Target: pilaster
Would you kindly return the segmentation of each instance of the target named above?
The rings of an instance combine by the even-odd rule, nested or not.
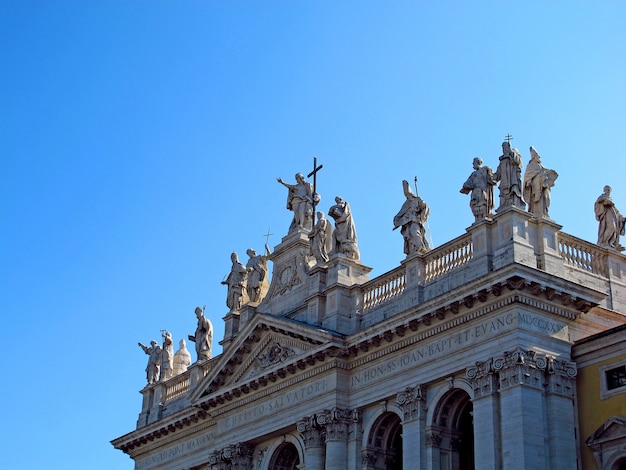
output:
[[[325,434],[323,427],[317,421],[317,416],[314,415],[310,417],[306,417],[297,422],[297,430],[302,434],[305,447],[304,463],[307,469],[314,470],[324,470],[325,454],[325,450],[324,446]]]
[[[426,401],[426,389],[422,384],[415,387],[408,387],[397,395],[397,402],[403,410],[402,433],[403,457],[403,468],[425,468],[426,452],[426,440],[425,425],[426,411],[425,407]]]
[[[466,370],[466,377],[474,390],[473,407],[474,439],[474,454],[480,458],[475,458],[475,470],[489,470],[502,468],[500,424],[500,403],[498,390],[498,380],[493,368],[493,360],[483,362],[477,362],[475,367],[471,367]]]
[[[326,437],[326,451],[325,470],[345,470],[348,456],[347,442],[348,440],[348,427],[350,423],[350,411],[335,407],[330,410],[327,410],[318,416],[318,423],[325,425]]]
[[[548,430],[548,437],[550,453],[550,468],[575,468],[577,451],[576,444],[577,439],[574,430],[576,426],[576,419],[574,405],[575,377],[577,373],[576,365],[572,362],[561,360],[548,356],[545,363],[546,383],[546,410]]]
[[[545,439],[546,434],[545,423],[542,370],[537,366],[534,352],[517,349],[511,352],[505,352],[503,356],[495,358],[493,364],[494,371],[498,372],[501,410],[502,468],[506,470],[524,468],[549,468]]]
[[[357,409],[351,411],[350,416],[350,422],[348,428],[348,449],[347,468],[352,469],[359,468],[360,452],[363,434],[362,417],[362,412]]]

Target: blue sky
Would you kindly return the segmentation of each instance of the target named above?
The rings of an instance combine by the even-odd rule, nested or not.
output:
[[[271,248],[287,233],[292,214],[285,209],[286,190],[275,181],[278,176],[292,183],[296,172],[309,173],[315,155],[324,167],[317,182],[324,212],[339,194],[352,205],[363,263],[374,268],[372,278],[394,268],[404,258],[401,236],[391,223],[404,199],[401,180],[419,178],[419,194],[431,207],[429,226],[435,247],[462,234],[473,221],[467,196],[459,193],[477,155],[495,169],[504,136],[509,132],[527,164],[531,144],[541,154],[544,165],[559,171],[549,214],[566,232],[595,243],[598,232],[592,205],[606,183],[612,185],[615,204],[626,212],[626,157],[621,140],[626,122],[626,2],[529,2],[209,1],[3,1],[0,6],[0,308],[7,367],[0,395],[4,468],[88,469],[133,469],[132,461],[108,442],[134,429],[140,408],[146,358],[136,343],[159,339],[159,329],[170,329],[176,342],[195,330],[194,306],[203,304],[215,327],[214,350],[221,352],[226,290],[220,282],[230,269],[230,252],[237,251],[245,263],[247,247],[261,251],[269,228]]]

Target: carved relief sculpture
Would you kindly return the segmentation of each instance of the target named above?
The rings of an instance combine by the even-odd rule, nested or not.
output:
[[[211,322],[204,315],[203,309],[196,307],[195,312],[198,322],[195,335],[188,335],[189,340],[195,343],[195,347],[197,354],[197,361],[211,359],[211,349],[213,333],[213,328]]]
[[[148,384],[152,384],[158,381],[159,377],[161,360],[161,348],[155,340],[150,341],[150,347],[146,346],[140,342],[138,344],[142,349],[149,357],[148,362],[146,369],[147,380]]]
[[[240,308],[243,303],[243,296],[244,288],[247,276],[247,269],[243,264],[239,262],[237,252],[232,252],[231,257],[232,265],[231,270],[226,280],[221,282],[228,286],[227,297],[226,303],[231,311]]]
[[[351,206],[338,195],[335,199],[336,204],[329,209],[329,214],[335,221],[335,229],[333,235],[333,253],[337,254],[341,254],[351,259],[359,259],[360,255],[357,245],[357,235],[350,207]]]
[[[601,246],[612,248],[622,251],[623,249],[619,242],[619,236],[625,234],[625,219],[620,213],[613,202],[611,195],[611,187],[606,185],[602,194],[598,197],[594,205],[594,210],[596,219],[599,223],[598,232],[598,240],[597,244]]]
[[[525,204],[522,198],[522,184],[521,179],[522,157],[517,149],[511,149],[509,142],[503,142],[502,145],[503,154],[499,157],[499,164],[493,179],[497,182],[499,181],[500,202],[499,209],[510,206],[525,208]]]
[[[548,211],[550,203],[550,192],[558,176],[557,172],[553,170],[547,169],[542,166],[540,156],[532,146],[530,148],[531,159],[526,169],[524,177],[524,198],[528,206],[528,211],[538,217],[548,217]]]
[[[473,159],[473,166],[474,170],[462,187],[460,192],[464,194],[471,194],[470,199],[470,207],[475,217],[475,222],[478,222],[486,218],[491,217],[494,204],[493,187],[496,183],[492,169],[487,166],[482,166],[482,159],[478,157]]]
[[[394,218],[394,230],[401,226],[401,233],[404,239],[404,253],[410,256],[416,253],[424,253],[430,249],[426,236],[425,224],[429,215],[429,207],[421,198],[413,193],[408,182],[403,180],[403,189],[406,199],[401,208]]]

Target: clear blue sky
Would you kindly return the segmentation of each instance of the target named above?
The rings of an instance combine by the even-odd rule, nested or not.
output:
[[[0,394],[2,469],[132,469],[132,461],[108,442],[134,429],[140,408],[146,358],[136,343],[159,339],[159,329],[170,329],[176,342],[195,330],[194,306],[204,305],[215,326],[214,350],[221,351],[226,290],[220,283],[230,268],[230,252],[237,251],[245,263],[247,247],[261,251],[269,228],[273,248],[287,232],[292,214],[285,209],[286,190],[276,182],[277,175],[293,183],[295,172],[310,172],[314,154],[324,167],[317,183],[325,212],[337,194],[352,204],[362,260],[377,276],[397,266],[403,258],[401,234],[392,230],[392,219],[404,200],[401,180],[419,178],[419,193],[431,207],[430,228],[435,247],[463,233],[473,220],[466,195],[458,193],[477,155],[496,168],[503,138],[509,132],[527,164],[530,144],[538,150],[545,166],[559,171],[549,215],[568,233],[595,242],[597,228],[592,205],[606,183],[612,185],[617,206],[626,212],[626,154],[622,140],[626,122],[626,2],[526,2],[212,1],[54,1],[5,0],[0,3],[0,305],[6,367]]]

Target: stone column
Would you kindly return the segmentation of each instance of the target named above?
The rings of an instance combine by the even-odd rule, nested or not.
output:
[[[307,468],[311,470],[323,470],[325,461],[324,444],[324,433],[322,428],[317,422],[317,415],[305,418],[297,422],[297,430],[302,434],[305,446],[304,465],[300,465],[299,469],[303,470]]]
[[[577,371],[574,363],[563,360],[556,360],[548,355],[545,359],[545,371],[547,379],[546,394],[546,409],[549,447],[550,451],[550,468],[576,468],[576,460],[577,453],[575,432],[576,420],[574,402],[575,378]],[[537,365],[542,365],[538,358]]]
[[[326,436],[326,451],[325,470],[345,470],[348,456],[347,448],[348,430],[348,426],[350,422],[350,411],[335,407],[330,410],[327,410],[322,414],[318,416],[318,423],[325,426]]]
[[[494,359],[493,368],[499,376],[502,452],[502,468],[506,470],[524,468],[531,469],[550,468],[545,441],[546,432],[545,425],[543,387],[543,372],[537,365],[534,351],[524,351],[519,348],[512,352],[505,352],[503,356]],[[560,465],[559,468],[574,468]],[[476,453],[479,459],[480,454]]]
[[[475,367],[471,367],[466,370],[466,376],[474,391],[473,406],[473,423],[475,466],[475,470],[487,470],[502,468],[501,453],[500,418],[500,402],[497,390],[498,384],[497,377],[493,369],[493,360],[483,362],[477,362]]]
[[[403,410],[402,433],[403,459],[403,469],[418,468],[425,468],[426,453],[425,434],[425,417],[426,389],[422,384],[415,387],[408,387],[397,395],[397,402]]]

